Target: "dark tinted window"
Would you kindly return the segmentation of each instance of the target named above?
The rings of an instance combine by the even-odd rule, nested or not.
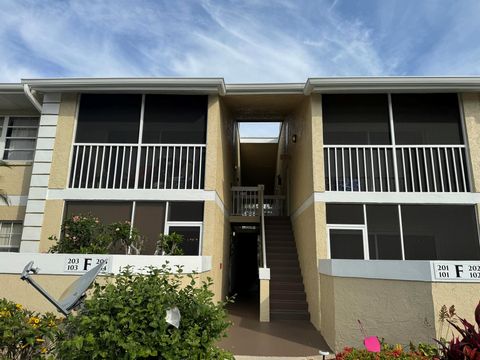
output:
[[[183,236],[183,240],[181,246],[184,255],[199,255],[200,233],[200,226],[194,226],[190,227],[188,226],[171,226],[169,229],[169,234],[176,233]]]
[[[363,205],[345,204],[327,204],[326,207],[327,224],[364,224]]]
[[[459,110],[458,99],[456,94],[392,94],[393,115],[395,127],[396,144],[463,144]]]
[[[367,215],[369,251],[369,259],[379,259],[392,260],[396,259],[401,260],[402,258],[401,242],[398,211],[398,206],[394,205],[366,205]]]
[[[168,221],[203,221],[203,202],[169,202],[169,212]]]
[[[331,229],[329,234],[330,240],[330,254],[332,259],[364,259],[363,242],[363,235],[362,230],[351,230]]]
[[[204,144],[206,141],[207,98],[207,96],[165,95],[146,95],[145,108],[143,138],[143,143],[187,143]]]
[[[324,136],[324,144],[390,144],[389,116],[388,111],[388,98],[386,94],[328,94],[322,96]]]
[[[406,260],[480,260],[480,249],[477,228],[477,221],[474,206],[436,205],[402,205],[402,219]]]
[[[76,142],[90,143],[137,143],[140,123],[141,101],[142,95],[108,94],[82,94],[80,105],[76,135]]]

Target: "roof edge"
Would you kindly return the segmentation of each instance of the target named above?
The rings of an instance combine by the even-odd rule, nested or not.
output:
[[[432,91],[480,91],[480,77],[476,76],[446,76],[442,77],[418,76],[407,76],[403,77],[345,77],[309,78],[305,84],[304,93],[306,95],[313,93],[338,92],[359,91],[399,91],[403,90]]]
[[[15,94],[22,93],[24,92],[24,88],[23,84],[19,83],[0,83],[0,94]]]
[[[260,83],[258,84],[226,84],[227,95],[251,95],[274,94],[303,94],[305,83]]]
[[[50,92],[61,91],[65,92],[82,91],[139,91],[146,90],[162,92],[167,92],[176,91],[184,93],[198,93],[211,94],[216,93],[222,95],[226,93],[224,78],[50,78],[48,79],[21,79],[22,84],[27,84],[33,89],[40,92]]]

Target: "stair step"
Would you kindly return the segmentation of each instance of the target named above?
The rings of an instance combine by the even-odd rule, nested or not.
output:
[[[300,291],[304,291],[304,288],[303,283],[295,282],[284,281],[276,280],[278,281],[273,280],[271,281],[270,282],[270,290],[273,292],[279,290]]]
[[[308,306],[306,302],[307,301],[289,300],[281,300],[275,299],[277,300],[271,300],[270,303],[270,309],[273,310],[299,310],[308,311]]]
[[[304,311],[298,311],[276,310],[272,311],[271,309],[270,314],[271,321],[272,320],[310,320],[310,316],[308,312]]]
[[[296,291],[286,291],[280,292],[276,291],[272,291],[270,294],[272,298],[274,298],[278,300],[289,300],[301,302],[305,302],[306,304],[306,295],[304,292]]]

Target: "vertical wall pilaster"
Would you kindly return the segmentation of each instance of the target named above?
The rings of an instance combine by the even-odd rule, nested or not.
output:
[[[20,252],[38,252],[40,243],[43,222],[52,160],[61,99],[61,93],[53,93],[51,94],[45,94],[39,126],[34,160],[25,216],[20,248]]]

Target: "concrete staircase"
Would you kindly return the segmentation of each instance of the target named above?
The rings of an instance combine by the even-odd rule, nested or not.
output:
[[[271,274],[270,287],[270,316],[272,320],[308,320],[310,319],[298,257],[293,233],[289,217],[265,217],[265,224],[267,265],[270,269]]]

